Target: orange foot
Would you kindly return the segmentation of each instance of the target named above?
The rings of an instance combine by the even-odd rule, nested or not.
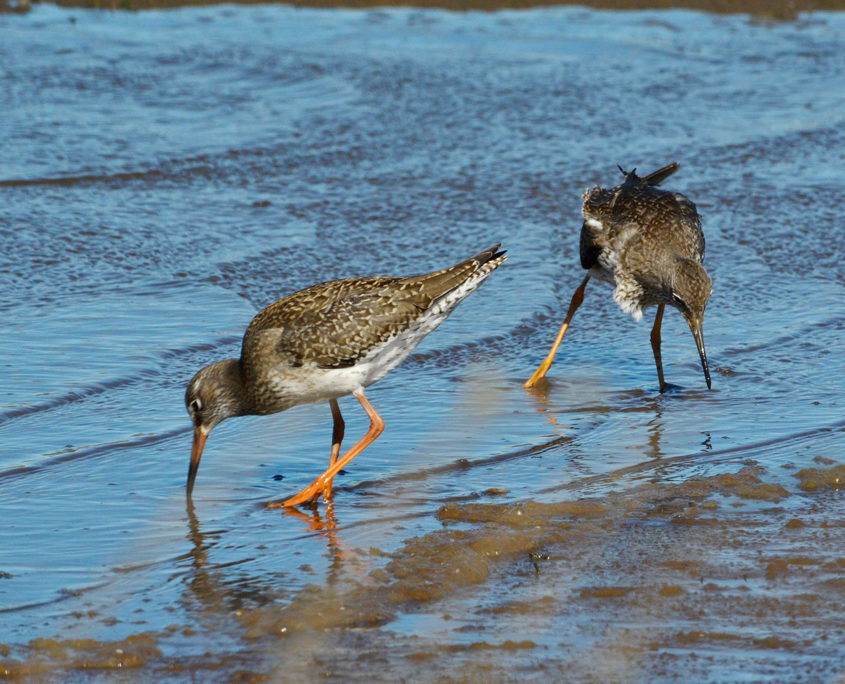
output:
[[[367,432],[344,456],[335,462],[309,486],[294,496],[282,502],[271,502],[267,505],[274,508],[296,506],[313,499],[315,503],[320,494],[324,493],[327,501],[331,498],[331,489],[334,476],[341,470],[357,455],[376,439],[384,429],[384,422],[369,402],[364,395],[363,389],[358,389],[353,394],[362,405],[370,418],[371,422]],[[339,444],[339,439],[336,435],[335,441]]]
[[[321,494],[323,494],[327,503],[332,500],[331,490],[333,477],[326,482],[325,473],[315,480],[311,485],[295,495],[285,500],[278,500],[267,502],[266,506],[269,508],[287,508],[299,505],[308,502],[315,507]]]

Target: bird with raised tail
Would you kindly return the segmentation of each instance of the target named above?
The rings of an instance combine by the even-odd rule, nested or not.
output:
[[[333,477],[382,433],[385,423],[365,396],[364,390],[394,368],[507,258],[498,244],[454,266],[424,275],[408,277],[364,277],[336,280],[309,287],[267,306],[253,318],[244,335],[240,359],[221,360],[200,370],[188,384],[184,402],[195,428],[187,480],[187,492],[190,497],[206,440],[212,429],[222,420],[235,416],[276,413],[300,404],[329,401],[334,425],[329,467],[313,483],[291,498],[269,505],[294,506],[323,496],[327,501],[331,496]],[[358,399],[371,420],[367,433],[340,458],[340,447],[345,429],[337,399],[350,393]]]
[[[651,334],[651,341],[661,393],[666,390],[661,358],[661,322],[666,304],[679,309],[695,338],[708,389],[711,381],[702,333],[704,312],[712,290],[712,281],[702,265],[705,245],[700,218],[694,203],[681,194],[656,187],[678,169],[680,164],[675,162],[641,178],[634,171],[626,172],[619,167],[625,178],[621,184],[609,189],[597,187],[584,191],[582,208],[583,222],[580,239],[580,261],[588,273],[573,295],[566,317],[548,355],[524,386],[530,389],[546,375],[575,312],[582,302],[587,283],[592,276],[615,285],[613,298],[624,311],[640,321],[646,307],[658,306]]]

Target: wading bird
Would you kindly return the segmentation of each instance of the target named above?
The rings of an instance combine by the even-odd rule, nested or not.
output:
[[[657,311],[651,334],[651,340],[661,392],[666,391],[661,358],[661,325],[664,309],[667,304],[678,309],[684,317],[695,339],[708,388],[711,384],[702,331],[704,311],[712,290],[712,281],[702,265],[705,245],[700,219],[694,203],[681,194],[656,187],[679,168],[679,163],[673,163],[641,178],[634,171],[626,172],[619,167],[625,178],[624,182],[610,189],[595,187],[584,192],[582,208],[583,222],[580,239],[580,261],[588,273],[573,295],[565,320],[548,355],[524,386],[529,389],[545,376],[575,312],[582,302],[587,283],[592,276],[615,285],[613,297],[623,311],[641,321],[644,308],[657,305]]]
[[[301,290],[266,307],[253,318],[244,335],[240,358],[216,362],[200,370],[186,387],[185,404],[195,427],[186,488],[190,497],[208,433],[222,420],[235,416],[278,413],[299,404],[329,401],[334,425],[329,468],[300,493],[276,505],[293,506],[318,498],[321,493],[329,500],[334,476],[381,434],[385,424],[365,396],[364,390],[394,368],[506,259],[505,253],[496,245],[450,268],[415,277],[364,277],[330,281]],[[350,393],[357,398],[372,421],[367,432],[350,450],[338,459],[344,426],[337,399]]]

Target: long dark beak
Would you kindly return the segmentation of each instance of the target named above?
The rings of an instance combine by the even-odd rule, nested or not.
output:
[[[192,447],[187,480],[187,495],[190,496],[193,488],[194,482],[200,462],[203,449],[209,433],[203,431],[198,425],[194,430]]]
[[[702,332],[703,324],[702,320],[694,320],[690,318],[687,321],[696,343],[700,357],[702,366],[706,380],[708,390],[711,389],[711,381]]]

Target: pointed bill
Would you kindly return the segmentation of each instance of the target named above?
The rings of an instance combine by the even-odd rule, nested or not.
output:
[[[706,354],[703,338],[703,322],[699,320],[687,319],[688,324],[693,335],[697,346],[708,389],[711,389],[711,379]]]
[[[208,436],[208,431],[204,430],[202,426],[196,426],[194,432],[186,487],[187,489],[187,495],[190,496],[193,488],[194,482],[198,469],[203,449]]]

